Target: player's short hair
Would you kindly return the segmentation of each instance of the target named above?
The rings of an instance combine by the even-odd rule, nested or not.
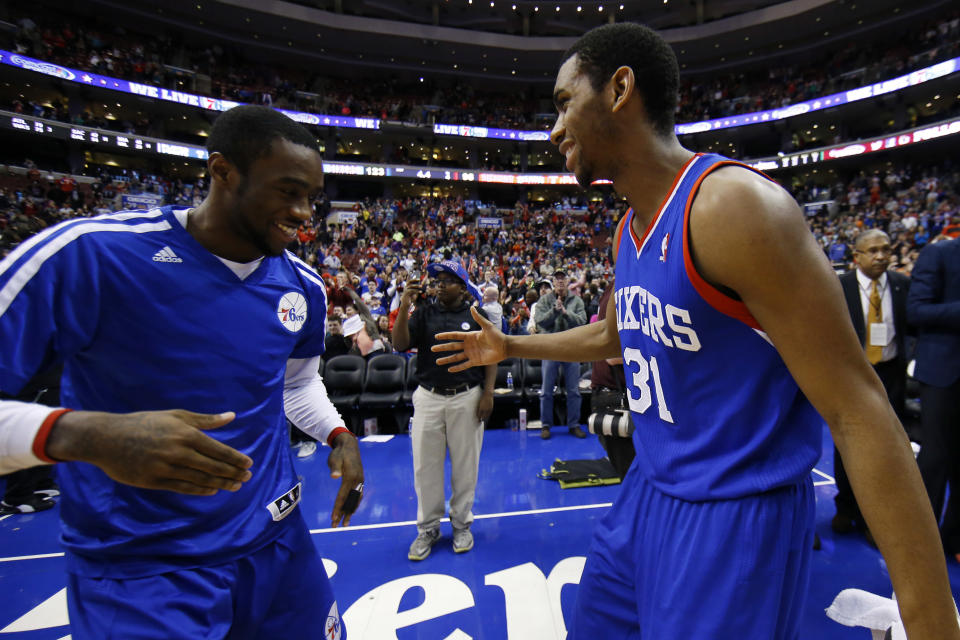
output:
[[[574,55],[578,56],[578,70],[586,75],[595,91],[600,91],[619,67],[626,66],[632,68],[636,81],[636,88],[641,98],[648,117],[655,131],[662,135],[673,134],[679,87],[679,67],[674,52],[662,37],[650,28],[634,23],[617,23],[601,26],[590,30],[575,42],[563,55],[561,65]]]
[[[219,115],[214,123],[207,141],[207,149],[209,153],[219,152],[245,175],[255,160],[269,153],[275,139],[283,139],[320,152],[318,141],[314,135],[300,124],[280,112],[268,107],[253,105],[241,105],[233,108]]]

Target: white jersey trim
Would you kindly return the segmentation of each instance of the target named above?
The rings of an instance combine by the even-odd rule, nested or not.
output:
[[[321,287],[326,293],[326,286],[322,279],[311,266],[292,253],[288,251],[287,254],[296,267],[301,273],[315,284]]]
[[[775,348],[775,346],[772,341],[769,337],[766,332],[757,329],[753,329],[753,331],[771,346]]]
[[[0,277],[4,274],[19,258],[33,247],[45,240],[51,235],[67,227],[73,227],[96,220],[117,220],[121,221],[140,218],[155,218],[160,216],[164,213],[159,209],[147,211],[139,211],[104,215],[91,218],[81,218],[67,221],[38,233],[22,243],[2,261],[0,261]]]
[[[88,233],[101,232],[117,232],[140,233],[169,230],[172,226],[166,221],[148,224],[132,225],[118,225],[90,222],[86,224],[75,225],[54,238],[21,265],[0,292],[0,318],[4,314],[18,294],[37,273],[46,261],[68,244],[77,238]]]
[[[324,293],[326,292],[326,288],[324,282],[313,272],[308,271],[305,269],[297,266],[297,270],[308,279],[312,282],[319,287],[323,289]]]

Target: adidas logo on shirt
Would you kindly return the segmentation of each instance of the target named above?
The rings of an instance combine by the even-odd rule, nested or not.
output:
[[[162,262],[181,263],[184,261],[179,257],[177,256],[169,246],[165,246],[160,250],[155,253],[152,259],[157,262]]]

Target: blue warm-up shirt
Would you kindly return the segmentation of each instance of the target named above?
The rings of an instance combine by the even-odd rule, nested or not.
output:
[[[172,207],[66,221],[22,243],[0,265],[0,390],[13,395],[36,373],[61,360],[64,364],[61,405],[73,409],[120,413],[172,409],[214,414],[235,410],[236,420],[207,434],[248,455],[253,461],[252,478],[236,493],[222,491],[213,496],[191,496],[165,491],[139,489],[115,482],[91,464],[72,462],[60,466],[63,541],[71,571],[86,576],[132,577],[150,575],[180,567],[208,565],[240,556],[275,539],[284,530],[285,502],[274,503],[297,486],[283,408],[284,375],[288,358],[311,358],[323,353],[326,296],[321,278],[290,253],[266,258],[244,281],[194,239],[177,220]]]

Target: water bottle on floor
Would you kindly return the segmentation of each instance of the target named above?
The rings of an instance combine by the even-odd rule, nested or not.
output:
[[[521,408],[519,411],[519,415],[518,424],[520,430],[525,430],[527,427],[527,413],[525,408]]]

